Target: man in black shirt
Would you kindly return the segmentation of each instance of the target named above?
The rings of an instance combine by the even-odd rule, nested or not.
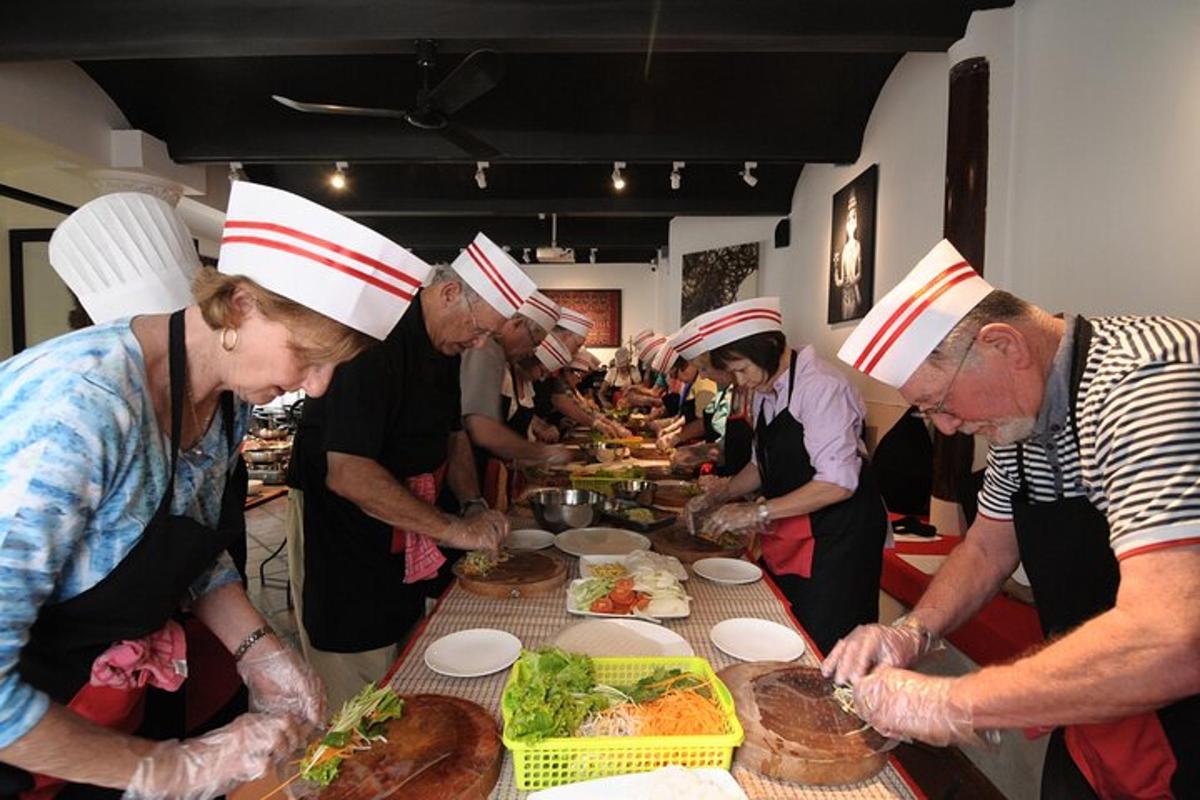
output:
[[[509,531],[505,516],[485,509],[463,518],[446,515],[432,504],[442,475],[461,503],[473,506],[480,494],[469,442],[461,428],[458,354],[485,343],[517,309],[508,299],[533,292],[533,283],[512,263],[501,294],[479,283],[480,274],[455,262],[454,268],[440,268],[384,342],[338,368],[325,396],[308,399],[296,438],[290,472],[289,541],[293,588],[305,654],[328,686],[330,706],[336,708],[366,683],[380,679],[397,656],[398,644],[425,612],[426,598],[438,595],[449,580],[449,570],[437,547],[496,550]]]

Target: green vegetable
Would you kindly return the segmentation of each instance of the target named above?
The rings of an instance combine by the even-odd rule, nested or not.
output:
[[[642,467],[636,466],[630,466],[628,467],[606,468],[599,469],[586,473],[590,477],[631,480],[645,479],[645,471]]]
[[[566,653],[559,648],[547,647],[536,651],[523,651],[514,668],[515,677],[502,698],[502,707],[508,715],[507,735],[514,740],[533,744],[545,738],[571,736],[589,713],[607,708],[611,702],[610,695],[597,690],[593,665],[590,657]]]
[[[570,590],[572,607],[578,610],[589,610],[594,601],[610,593],[615,588],[615,579],[609,578],[593,577],[581,581],[573,586]]]
[[[669,689],[675,689],[684,690],[701,686],[705,681],[699,676],[691,672],[686,673],[679,669],[666,669],[659,666],[651,675],[644,677],[631,686],[621,687],[615,687],[621,692],[629,697],[633,702],[642,703],[654,700],[662,696]],[[701,690],[701,694],[708,696],[707,690]],[[679,678],[672,682],[671,678]]]
[[[367,749],[375,742],[384,741],[388,722],[401,716],[404,702],[392,688],[369,684],[343,705],[331,721],[328,732],[316,743],[310,747],[300,766],[300,778],[324,787],[334,780],[345,757],[357,751]]]

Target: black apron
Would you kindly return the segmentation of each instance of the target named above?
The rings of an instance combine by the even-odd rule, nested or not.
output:
[[[1091,618],[1114,607],[1120,580],[1119,566],[1111,547],[1107,519],[1085,496],[1067,497],[1061,495],[1053,502],[1032,502],[1024,466],[1024,448],[1018,444],[1019,489],[1011,498],[1014,525],[1021,559],[1031,584],[1041,627],[1047,639],[1064,634]],[[1192,696],[1156,712],[1178,766],[1170,783],[1176,798],[1200,797],[1200,696]],[[1043,774],[1042,798],[1081,798],[1096,797],[1064,744],[1064,728],[1054,730]],[[1092,332],[1091,324],[1081,315],[1076,318],[1069,403],[1073,420]],[[1117,771],[1126,771],[1124,764],[1111,764]],[[1137,758],[1144,766],[1144,755]]]
[[[48,694],[53,701],[66,706],[89,682],[93,661],[117,641],[141,639],[160,630],[176,615],[192,584],[227,549],[240,529],[244,529],[244,494],[237,490],[238,481],[229,481],[222,498],[221,516],[216,531],[184,516],[170,514],[181,431],[186,363],[182,309],[171,316],[169,328],[171,399],[171,471],[162,500],[139,540],[115,569],[88,590],[65,601],[43,605],[19,658],[18,668],[24,682]],[[147,692],[146,709],[139,735],[162,739],[184,736],[183,688],[173,693],[152,689]],[[31,786],[29,772],[0,764],[0,796],[12,795]],[[232,395],[226,392],[221,398],[222,421],[231,450],[236,447]]]
[[[794,614],[823,654],[856,626],[877,621],[883,548],[887,530],[886,513],[867,461],[863,458],[856,490],[851,497],[809,514],[814,542],[810,578],[768,569],[790,602]],[[769,424],[760,410],[755,429],[755,444],[764,497],[781,497],[809,483],[816,473],[804,443],[804,426],[784,407]],[[788,406],[793,392],[797,354],[793,349],[789,371]]]

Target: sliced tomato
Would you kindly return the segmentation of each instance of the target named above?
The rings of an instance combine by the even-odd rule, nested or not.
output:
[[[637,599],[635,602],[635,607],[641,610],[646,609],[650,603],[651,599],[648,594],[638,593]]]
[[[631,578],[621,578],[615,582],[612,594],[623,593],[633,592],[634,582]]]
[[[595,613],[613,613],[614,605],[612,601],[607,597],[600,597],[591,604],[590,610]]]
[[[631,589],[623,592],[614,589],[608,596],[615,603],[630,605],[635,602],[637,593]]]

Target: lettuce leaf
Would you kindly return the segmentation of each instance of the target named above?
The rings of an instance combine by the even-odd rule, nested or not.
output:
[[[607,708],[610,703],[610,696],[596,690],[594,667],[590,657],[568,653],[558,648],[547,647],[534,651],[523,651],[515,666],[515,677],[502,698],[502,706],[509,716],[507,735],[514,740],[531,744],[546,738],[571,736],[589,713]]]

